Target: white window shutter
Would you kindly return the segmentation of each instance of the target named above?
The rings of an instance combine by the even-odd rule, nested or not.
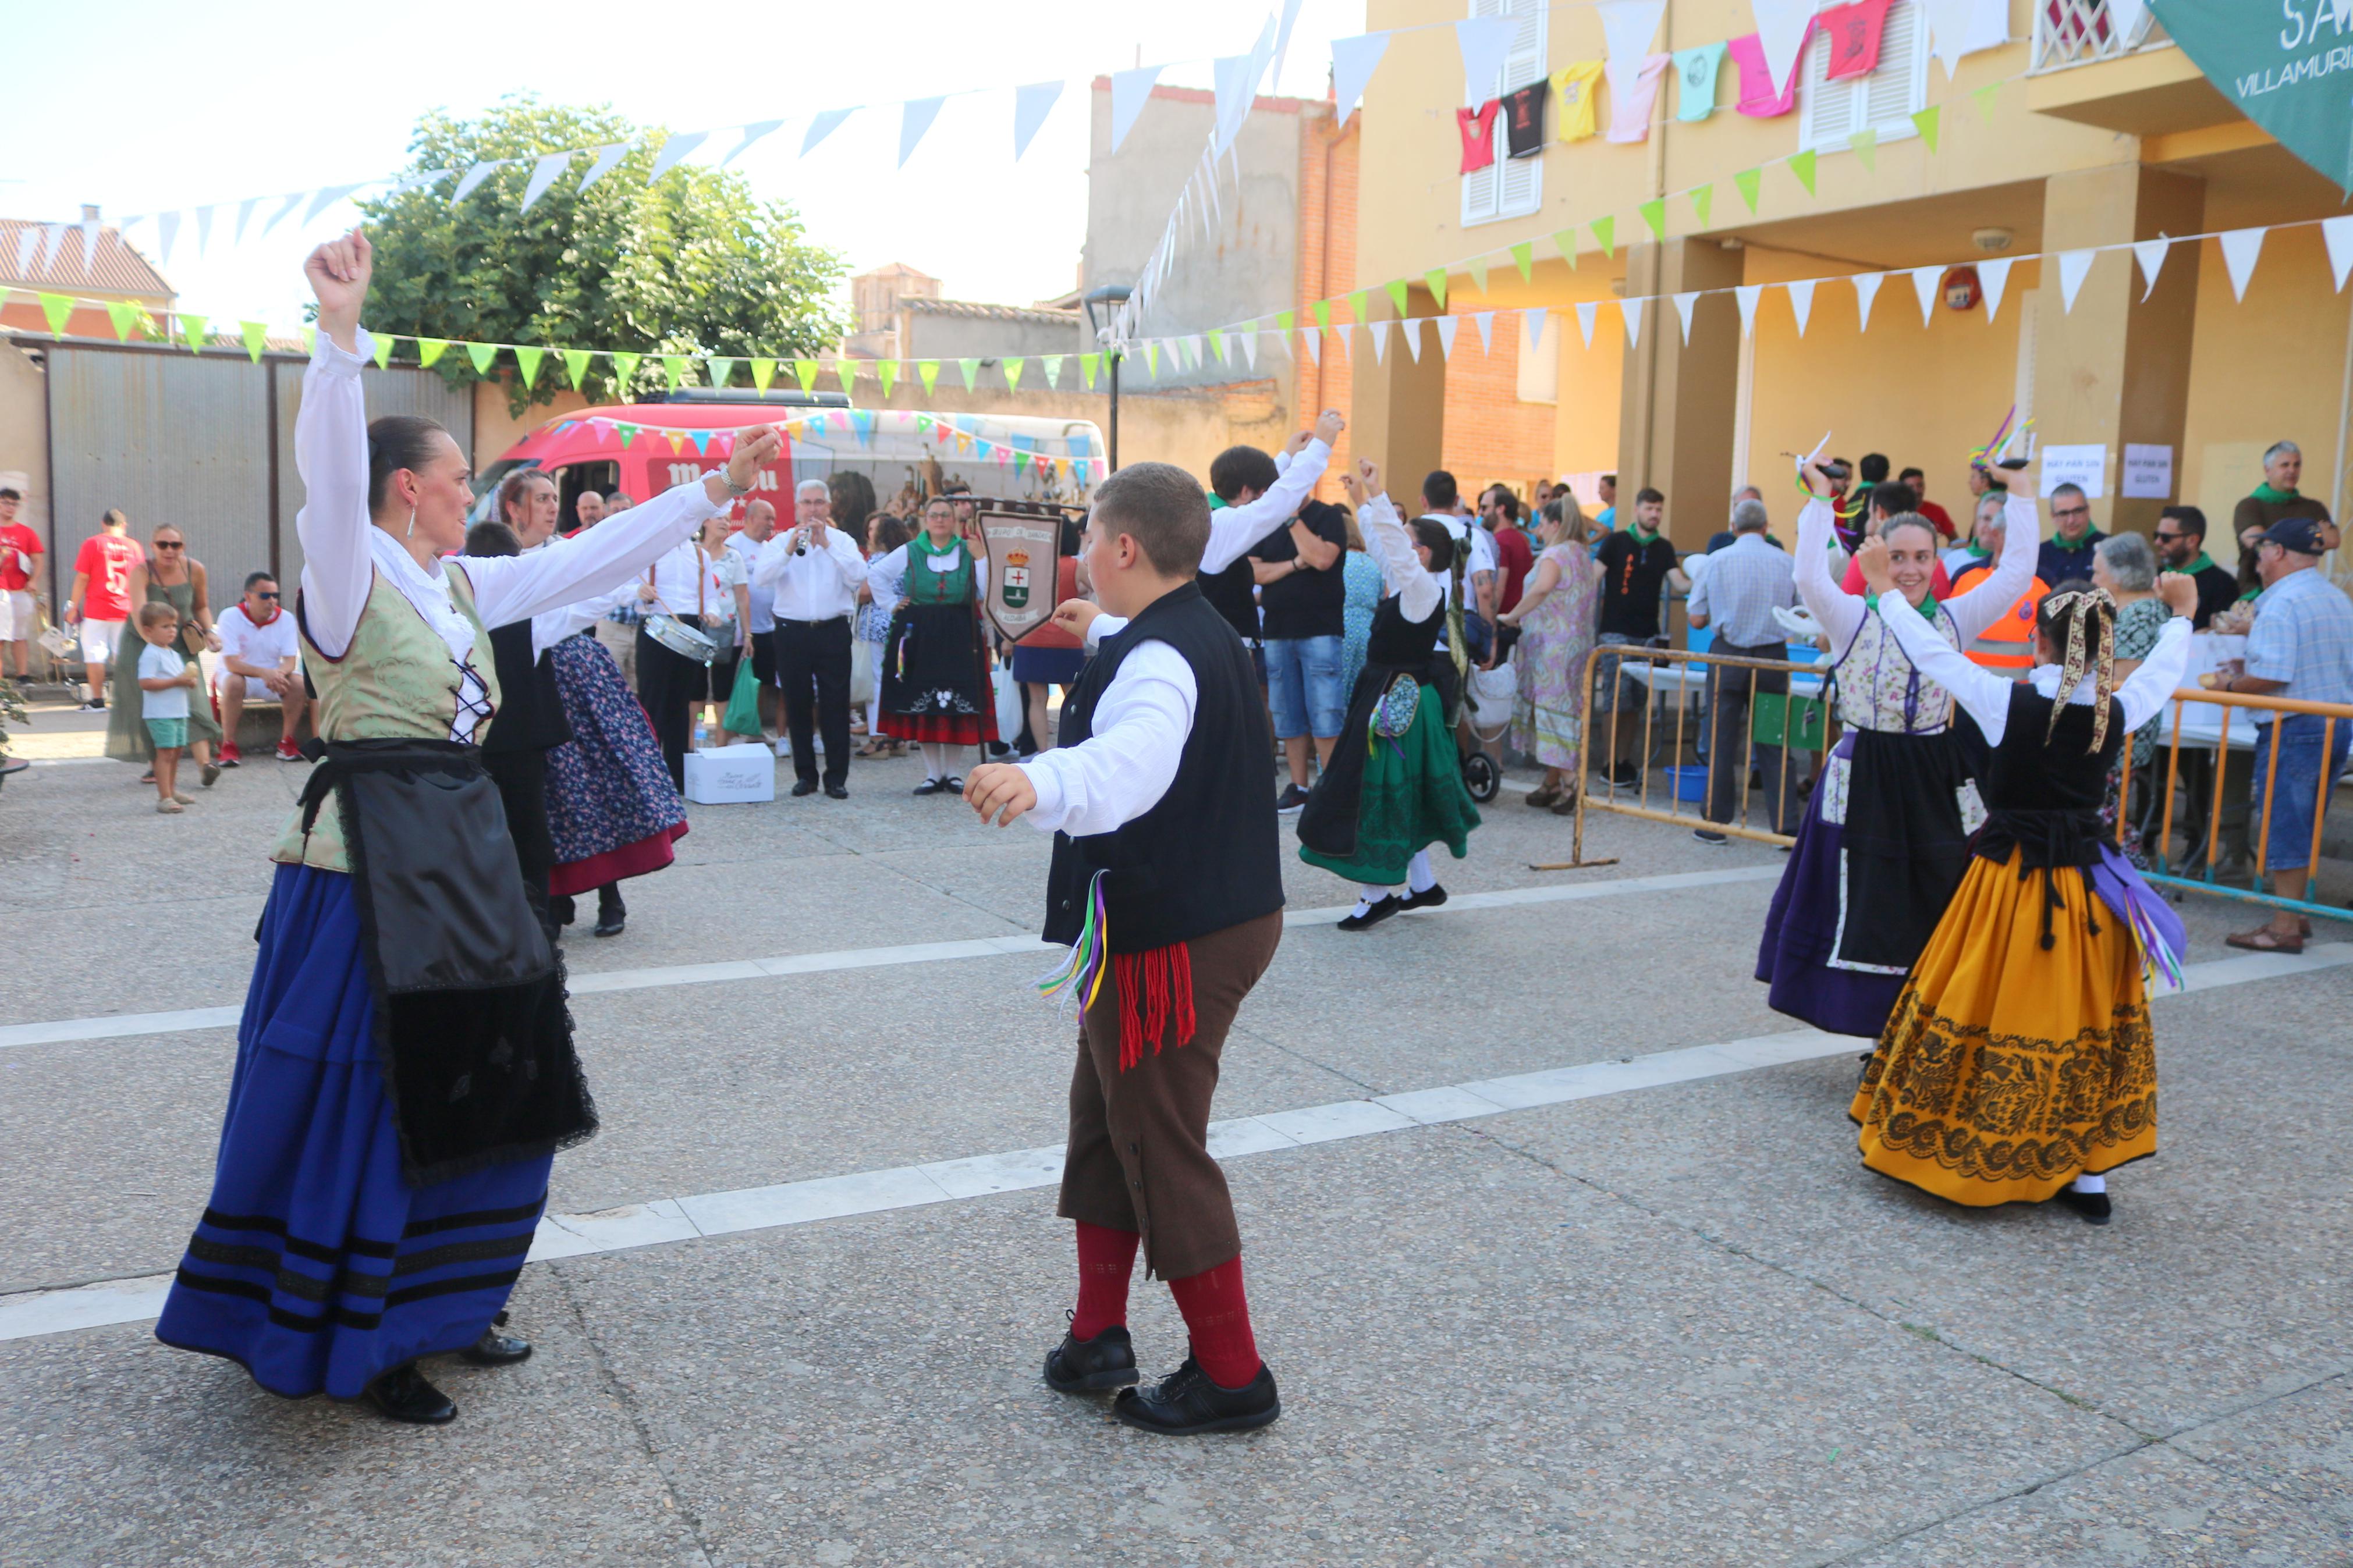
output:
[[[1541,209],[1542,156],[1516,161],[1508,158],[1508,129],[1504,114],[1498,111],[1492,128],[1493,161],[1489,167],[1463,176],[1461,223],[1465,226],[1507,217],[1532,215]],[[1491,96],[1499,97],[1504,92],[1545,79],[1548,67],[1546,0],[1470,0],[1469,12],[1472,18],[1510,16],[1517,22],[1513,46]]]
[[[1829,35],[1817,28],[1809,42],[1800,66],[1802,119],[1800,142],[1803,147],[1843,146],[1851,134],[1861,128],[1855,114],[1855,88],[1852,82],[1831,82],[1826,80],[1831,47]]]
[[[1886,14],[1878,69],[1858,86],[1862,97],[1862,111],[1859,129],[1865,125],[1876,128],[1881,141],[1915,132],[1909,117],[1925,106],[1926,29],[1920,0],[1899,0]]]

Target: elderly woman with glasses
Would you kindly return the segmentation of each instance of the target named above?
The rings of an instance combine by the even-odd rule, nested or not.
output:
[[[168,603],[178,616],[178,651],[193,665],[202,652],[221,650],[208,603],[208,583],[205,565],[188,553],[184,533],[167,522],[153,530],[149,560],[131,572],[126,591],[134,616],[147,603]],[[147,764],[152,772],[142,782],[151,781],[154,749],[142,720],[139,702],[118,700],[110,706],[106,754],[113,759]],[[189,751],[206,787],[216,783],[221,771],[214,752],[225,737],[208,700],[191,702],[188,724]],[[147,645],[136,637],[126,637],[117,651],[112,689],[120,693],[138,693],[137,658]]]

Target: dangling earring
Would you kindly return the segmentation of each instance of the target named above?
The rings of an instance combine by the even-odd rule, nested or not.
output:
[[[413,505],[406,533],[404,538],[413,538],[415,525],[417,514],[417,508]]]

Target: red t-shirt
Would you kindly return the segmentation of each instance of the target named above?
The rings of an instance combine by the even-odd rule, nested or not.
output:
[[[1956,538],[1955,526],[1952,519],[1947,511],[1938,504],[1928,500],[1920,500],[1915,510],[1934,525],[1944,537],[1949,540]]]
[[[1460,172],[1465,174],[1492,166],[1494,161],[1493,128],[1501,106],[1500,100],[1492,100],[1476,109],[1465,108],[1456,110],[1461,149]]]
[[[87,538],[79,549],[74,571],[88,578],[82,613],[86,618],[102,621],[126,621],[132,611],[127,593],[130,574],[145,562],[142,546],[128,537],[102,533]]]
[[[37,534],[22,523],[0,526],[0,591],[22,591],[30,584],[33,562],[24,558],[37,557],[44,552]]]
[[[1497,550],[1501,579],[1496,602],[1497,613],[1506,613],[1515,607],[1522,595],[1525,584],[1534,566],[1534,552],[1524,531],[1515,527],[1499,527],[1492,531]]]
[[[1857,562],[1850,561],[1841,584],[1842,591],[1852,595],[1861,596],[1866,595],[1867,587]],[[1932,569],[1931,592],[1934,597],[1940,601],[1951,596],[1952,588],[1950,579],[1943,563],[1939,561]]]

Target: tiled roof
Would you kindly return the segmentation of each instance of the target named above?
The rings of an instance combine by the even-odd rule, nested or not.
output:
[[[972,319],[1056,324],[1076,323],[1081,313],[1073,310],[1046,309],[906,296],[899,301],[899,308],[920,313],[950,315]]]
[[[71,292],[78,289],[171,298],[174,290],[155,267],[111,226],[101,226],[88,269],[84,266],[84,241],[79,224],[69,224],[54,253],[43,263],[47,224],[31,220],[0,218],[0,286]],[[28,230],[36,237],[29,268],[20,268],[17,264]]]

